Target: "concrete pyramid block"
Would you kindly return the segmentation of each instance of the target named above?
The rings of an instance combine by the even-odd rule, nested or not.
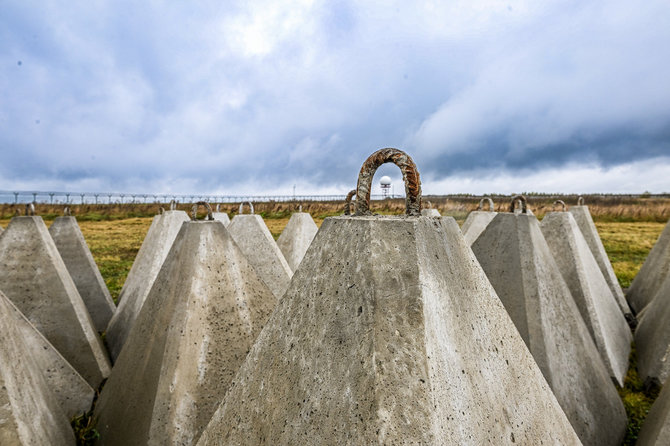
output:
[[[314,237],[318,231],[318,227],[309,213],[299,212],[294,212],[287,225],[277,240],[277,244],[289,266],[292,271],[296,271]]]
[[[439,218],[441,216],[440,212],[436,209],[432,209],[432,204],[428,201],[426,201],[426,205],[427,207],[421,210],[421,215],[427,217]]]
[[[492,199],[486,197],[481,199],[477,210],[469,213],[461,228],[461,230],[468,245],[471,246],[475,241],[497,214],[494,209],[494,205]],[[489,205],[489,211],[483,211],[483,203],[486,201]]]
[[[634,317],[623,293],[598,233],[590,213],[587,206],[584,205],[570,206],[569,212],[572,213],[598,264],[622,312],[628,321],[633,321]]]
[[[580,444],[573,430],[453,220],[419,217],[420,199],[408,202],[409,216],[369,216],[361,203],[366,195],[360,180],[356,215],[326,218],[292,281],[234,379],[230,389],[197,444],[201,446],[223,444],[361,444],[416,444],[429,445],[496,444]],[[418,187],[418,174],[408,175],[406,183]]]
[[[473,251],[536,361],[580,439],[585,445],[608,444],[619,444],[623,438],[627,423],[625,410],[603,362],[540,229],[537,219],[524,213],[499,213],[471,247]]]
[[[115,361],[119,354],[168,253],[183,223],[190,220],[186,212],[178,210],[171,210],[155,217],[128,275],[119,297],[118,307],[107,328],[106,339],[112,359]]]
[[[422,216],[436,218],[442,217],[441,216],[440,212],[436,209],[431,208],[429,209],[422,209],[421,214]]]
[[[645,306],[644,317],[640,319],[635,334],[635,340],[638,362],[637,360],[638,370],[641,378],[654,381],[660,384],[669,382],[670,372],[670,274],[664,281],[649,305]]]
[[[670,221],[665,227],[662,233],[650,252],[627,292],[626,296],[631,307],[638,313],[651,302],[652,298],[656,295],[661,285],[666,278],[670,276]]]
[[[23,332],[16,323],[15,309],[4,296],[0,294],[0,367],[0,442],[3,446],[36,445],[75,445],[75,438],[66,415],[64,414],[43,373],[31,354],[32,348],[24,338]]]
[[[10,300],[80,374],[93,388],[97,388],[101,381],[109,375],[111,369],[107,355],[84,303],[41,217],[37,216],[14,217],[0,239],[0,288]]]
[[[665,446],[670,445],[670,387],[667,380],[659,396],[652,406],[639,433],[636,446]]]
[[[237,244],[254,268],[257,274],[268,286],[278,299],[282,297],[290,282],[293,272],[260,215],[252,214],[239,214],[234,216],[230,224],[227,228]]]
[[[75,218],[71,216],[63,216],[55,219],[48,230],[76,286],[79,293],[85,304],[97,331],[104,332],[116,308],[109,292],[83,236]]]
[[[230,225],[230,219],[227,213],[223,212],[220,212],[220,207],[217,203],[216,210],[216,211],[212,213],[214,220],[220,221],[225,225],[223,226],[228,226],[229,223]]]
[[[220,221],[193,221],[183,225],[146,301],[96,405],[100,437],[98,445],[143,445],[193,444],[220,403],[234,375],[277,302],[273,294],[257,275]]]
[[[95,394],[94,390],[81,376],[28,320],[0,290],[0,308],[7,313],[7,318],[12,318],[14,325],[20,334],[26,346],[25,353],[31,355],[37,367],[42,373],[46,380],[48,387],[55,397],[65,415],[69,418],[89,410]]]
[[[633,337],[628,325],[597,263],[572,215],[568,212],[551,212],[546,214],[541,223],[541,230],[582,316],[610,374],[621,388],[628,368],[628,361]]]

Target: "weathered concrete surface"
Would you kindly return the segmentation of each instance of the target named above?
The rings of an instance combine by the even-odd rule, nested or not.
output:
[[[499,213],[472,246],[473,251],[536,361],[584,445],[620,444],[626,431],[627,420],[624,408],[605,366],[543,236],[537,218],[524,214]]]
[[[633,337],[628,325],[589,247],[572,215],[568,212],[549,212],[543,219],[540,225],[542,232],[571,293],[607,368],[611,377],[615,378],[621,388],[623,383],[628,367],[631,344]]]
[[[288,289],[238,372],[226,396],[197,445],[232,444],[368,445],[373,444],[471,445],[486,444],[579,444],[577,437],[453,220],[418,217],[337,217],[325,219]]]
[[[622,312],[627,320],[634,320],[634,317],[620,286],[591,216],[587,206],[583,205],[570,207],[569,212],[573,215],[597,262]]]
[[[630,305],[636,312],[640,312],[644,307],[648,305],[657,293],[665,279],[670,276],[670,223],[668,223],[647,257],[643,265],[637,274],[627,292],[626,296]]]
[[[652,406],[639,433],[636,446],[665,446],[670,445],[670,384],[667,380],[659,396]]]
[[[670,376],[670,274],[665,280],[650,304],[645,308],[644,317],[640,319],[635,334],[635,340],[637,355],[637,364],[640,377],[645,380],[653,380],[659,383],[667,383]]]
[[[472,211],[467,217],[461,228],[461,230],[468,245],[471,246],[497,214],[497,212],[476,211]]]
[[[0,308],[7,313],[7,317],[11,317],[15,326],[21,335],[26,346],[26,353],[31,355],[36,365],[45,378],[49,389],[54,395],[65,415],[69,418],[89,410],[95,393],[93,389],[81,376],[28,320],[0,290]]]
[[[431,208],[427,209],[422,209],[421,211],[421,215],[427,217],[431,217],[436,218],[441,217],[441,216],[440,212],[436,209]]]
[[[0,288],[5,294],[27,318],[81,375],[93,388],[97,388],[101,381],[109,375],[111,369],[107,355],[89,314],[65,265],[41,217],[35,216],[14,217],[0,239]]]
[[[4,446],[35,445],[75,445],[75,439],[69,423],[41,370],[31,354],[32,350],[24,339],[22,330],[17,327],[14,307],[8,305],[9,300],[1,295],[0,300],[0,360],[0,444]]]
[[[277,302],[276,298],[256,274],[221,222],[217,221],[196,221],[183,225],[146,301],[96,405],[101,445],[186,445],[195,442],[223,398],[230,382]]]
[[[319,229],[309,213],[299,212],[293,213],[287,225],[277,240],[277,244],[289,266],[292,271],[296,271],[305,254]]]
[[[97,331],[104,332],[116,308],[109,292],[83,236],[75,218],[71,216],[62,216],[55,219],[48,230],[68,270],[87,309]]]
[[[213,212],[212,215],[214,219],[215,220],[220,221],[225,225],[223,226],[228,226],[230,223],[230,219],[227,213],[223,212]]]
[[[118,307],[107,328],[106,339],[112,360],[116,360],[138,315],[183,222],[191,220],[185,211],[171,210],[155,217],[128,275],[121,292],[119,296]]]
[[[290,282],[293,272],[260,215],[252,214],[239,214],[234,216],[230,224],[227,228],[237,244],[254,268],[259,277],[266,283],[278,299],[282,297]]]

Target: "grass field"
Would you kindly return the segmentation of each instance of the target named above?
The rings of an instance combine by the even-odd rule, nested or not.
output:
[[[82,218],[79,225],[114,299],[117,299],[130,268],[152,221],[152,217],[139,217],[119,219],[101,219],[97,218]],[[613,221],[608,215],[601,218],[595,217],[596,225],[621,286],[627,289],[664,227],[664,223],[652,221]],[[639,430],[650,407],[658,393],[658,389],[645,389],[635,369],[635,355],[634,350],[631,356],[631,368],[626,378],[625,387],[619,391],[629,416],[629,424],[625,444],[634,444]],[[276,240],[288,222],[290,213],[282,212],[269,215],[264,220]],[[443,210],[443,214],[452,215],[461,225],[467,214],[466,210],[457,208]],[[338,215],[336,211],[330,212],[314,212],[315,222],[320,226],[326,215]],[[9,222],[8,218],[0,219],[0,226],[6,227]],[[48,226],[55,215],[44,216]],[[393,213],[389,210],[383,213]]]

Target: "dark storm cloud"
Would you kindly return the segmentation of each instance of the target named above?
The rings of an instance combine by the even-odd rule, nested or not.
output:
[[[670,155],[670,60],[665,56],[670,39],[670,8],[665,2],[588,4],[581,2],[509,2],[451,2],[445,5],[401,3],[378,6],[357,3],[303,2],[284,5],[275,2],[152,6],[135,2],[83,3],[66,9],[54,1],[35,6],[22,2],[5,2],[0,20],[0,156],[0,188],[25,187],[93,188],[98,190],[238,192],[287,191],[294,183],[311,190],[345,190],[355,183],[359,167],[370,152],[389,145],[407,149],[417,161],[425,180],[436,181],[482,169],[501,170],[557,168],[580,162],[606,167]]]

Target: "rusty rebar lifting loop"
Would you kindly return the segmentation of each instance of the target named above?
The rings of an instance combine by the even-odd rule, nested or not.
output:
[[[478,210],[482,210],[483,208],[483,204],[485,200],[488,202],[489,206],[489,210],[490,212],[494,212],[494,205],[493,200],[489,197],[484,197],[479,201]]]
[[[351,202],[353,198],[356,194],[356,190],[354,189],[347,194],[345,201],[344,215],[351,215]]]
[[[170,205],[170,210],[173,211],[177,209],[177,205],[175,200],[171,200]]]
[[[426,205],[427,209],[432,209],[432,207],[433,207],[431,202],[430,201],[426,201]]]
[[[300,213],[304,212],[302,210],[302,205],[299,205],[298,212]]]
[[[580,195],[577,201],[577,205],[579,206],[583,206],[584,204],[584,198],[581,196]]]
[[[219,213],[220,211],[220,204],[217,203],[216,208],[216,212]]]
[[[243,214],[243,207],[246,202],[249,206],[250,212],[250,214],[254,214],[254,209],[253,204],[249,201],[245,202],[241,202],[239,206],[238,214]]]
[[[558,204],[562,206],[562,207],[561,211],[564,212],[567,210],[567,207],[564,201],[562,200],[557,200],[555,201],[554,201],[553,205],[554,209],[556,204],[557,205]]]
[[[405,214],[409,216],[420,216],[421,212],[421,185],[419,173],[414,162],[410,156],[401,150],[393,148],[385,148],[373,153],[364,163],[359,173],[357,188],[356,193],[357,198],[355,215],[372,215],[369,209],[372,180],[376,171],[381,165],[389,162],[397,165],[402,172],[406,195],[406,209]]]
[[[69,207],[70,206],[66,206],[64,209],[64,216],[71,216],[71,211]]]
[[[34,216],[35,214],[35,207],[33,203],[27,203],[25,206],[25,216]]]
[[[164,214],[165,210],[163,207],[159,207],[159,214],[162,215]]]
[[[206,220],[211,221],[215,220],[214,219],[212,213],[212,209],[208,202],[202,201],[200,201],[192,205],[192,211],[191,220],[195,221],[196,219],[197,221],[197,213],[198,207],[202,205],[206,208],[207,212]]]
[[[510,212],[514,213],[517,201],[520,201],[522,205],[522,209],[521,212],[525,214],[526,212],[527,214],[527,207],[526,198],[522,195],[517,195],[512,199],[510,208]]]

